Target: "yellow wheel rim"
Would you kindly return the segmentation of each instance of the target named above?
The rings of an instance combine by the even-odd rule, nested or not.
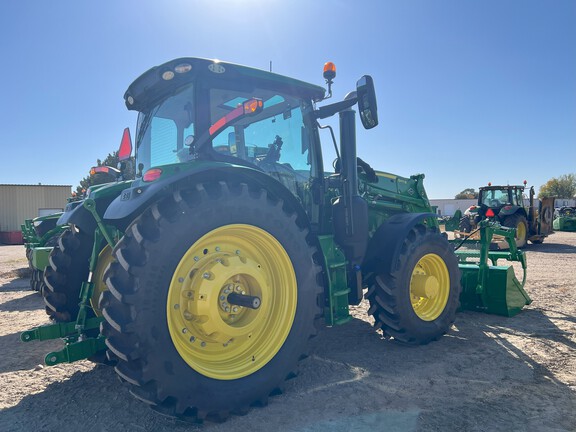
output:
[[[435,254],[427,254],[422,257],[415,266],[412,273],[410,281],[410,286],[411,304],[417,316],[424,321],[432,321],[439,317],[444,310],[448,300],[450,289],[450,279],[447,267],[443,259],[439,256]]]
[[[292,327],[297,307],[297,287],[296,278],[290,258],[280,243],[266,231],[250,225],[235,224],[224,226],[209,232],[193,244],[182,257],[171,280],[167,300],[167,318],[170,335],[175,347],[183,360],[192,368],[203,375],[220,380],[233,380],[252,374],[268,363],[282,347]],[[229,297],[232,293],[260,300],[259,308],[244,307],[233,303]]]
[[[98,306],[101,293],[108,289],[103,279],[105,271],[110,263],[114,260],[112,253],[112,249],[108,244],[99,254],[97,266],[92,279],[94,282],[93,291],[90,300],[91,305],[96,315],[101,317],[101,311]]]
[[[520,222],[519,222],[516,228],[516,241],[521,240],[523,241],[526,237],[526,227],[524,223]]]

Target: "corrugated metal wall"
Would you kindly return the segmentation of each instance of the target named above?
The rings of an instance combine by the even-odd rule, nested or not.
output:
[[[71,185],[14,185],[0,184],[0,231],[19,231],[21,225],[25,219],[38,217],[40,209],[63,209],[66,205],[71,193]]]

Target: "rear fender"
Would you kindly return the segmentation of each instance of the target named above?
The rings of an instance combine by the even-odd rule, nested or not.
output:
[[[502,207],[502,209],[498,212],[499,217],[505,217],[518,213],[524,216],[525,217],[527,217],[526,211],[521,207],[514,205],[509,205]]]
[[[394,215],[385,221],[376,231],[369,242],[365,258],[362,266],[363,274],[366,275],[370,273],[389,273],[393,271],[392,265],[396,262],[401,253],[403,242],[412,228],[419,224],[426,224],[427,219],[437,217],[432,213],[403,213]],[[427,225],[436,229],[438,227]]]
[[[270,192],[275,196],[284,201],[297,215],[297,224],[302,227],[309,227],[309,219],[304,209],[297,198],[281,183],[264,173],[248,167],[239,166],[222,163],[212,163],[190,170],[181,171],[173,175],[158,179],[157,181],[148,183],[137,181],[131,187],[126,189],[108,206],[104,215],[104,221],[116,225],[120,224],[126,226],[152,204],[178,190],[194,187],[198,183],[213,181],[224,181],[238,183],[254,184]]]
[[[82,231],[91,234],[95,231],[97,224],[92,213],[83,206],[84,200],[69,203],[66,207],[64,212],[57,222],[58,225],[73,224]],[[115,198],[119,196],[122,191],[131,184],[131,181],[125,181],[102,186],[93,191],[89,191],[88,198],[93,199],[96,204],[96,210],[99,215],[102,215]]]

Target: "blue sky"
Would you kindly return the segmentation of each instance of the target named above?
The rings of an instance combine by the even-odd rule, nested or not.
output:
[[[136,114],[125,109],[122,97],[128,85],[146,69],[177,57],[188,56],[214,58],[267,69],[271,60],[274,71],[323,86],[322,65],[331,60],[338,67],[333,100],[343,98],[363,73],[373,75],[377,92],[380,126],[367,132],[358,126],[358,155],[380,170],[403,175],[426,173],[425,185],[430,198],[450,198],[467,187],[477,188],[488,182],[518,184],[525,179],[537,188],[551,178],[576,172],[576,0],[529,1],[511,0],[345,0],[202,0],[147,2],[134,0],[67,1],[0,1],[1,68],[0,145],[2,152],[1,184],[78,184],[95,162],[118,148],[124,127],[135,128]],[[334,156],[328,133],[322,133],[327,162]]]

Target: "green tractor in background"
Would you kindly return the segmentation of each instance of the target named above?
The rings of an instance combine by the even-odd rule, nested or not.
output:
[[[43,216],[32,219],[26,219],[21,228],[26,254],[31,272],[30,281],[31,289],[35,291],[42,291],[44,283],[43,280],[43,273],[48,264],[48,256],[53,247],[56,245],[59,237],[66,228],[56,223],[61,216],[62,212],[52,214]]]
[[[42,216],[32,219],[28,219],[21,225],[21,229],[26,250],[26,254],[31,272],[30,283],[32,290],[42,292],[44,288],[44,271],[49,265],[49,257],[54,247],[58,245],[59,238],[68,227],[66,224],[60,224],[59,220],[62,216],[64,212],[58,212],[48,215]],[[105,183],[112,181],[117,181],[119,177],[123,175],[118,168],[106,166],[98,166],[90,168],[90,176],[96,178],[96,184]],[[86,190],[82,190],[80,193],[72,192],[72,194],[67,200],[68,204],[83,201],[86,197]],[[94,191],[98,188],[94,187]]]
[[[528,241],[534,244],[540,244],[549,234],[553,233],[552,220],[554,209],[554,198],[544,198],[535,202],[534,195],[534,187],[530,187],[528,207],[524,205],[524,193],[527,181],[523,186],[518,185],[494,186],[490,184],[479,188],[478,204],[472,206],[465,211],[464,215],[460,220],[459,231],[463,233],[470,233],[477,229],[479,222],[487,218],[499,222],[502,226],[516,229],[516,247],[524,247]]]
[[[576,207],[563,206],[556,210],[555,217],[553,222],[553,226],[554,230],[563,231],[576,231]]]
[[[179,58],[148,70],[131,84],[124,96],[128,109],[139,112],[135,138],[136,180],[123,180],[89,189],[85,200],[70,204],[58,224],[69,226],[50,255],[50,267],[45,271],[47,312],[57,323],[32,329],[21,336],[23,341],[63,338],[65,347],[46,356],[47,365],[89,358],[114,363],[116,372],[131,388],[131,393],[166,415],[222,420],[231,413],[245,413],[252,405],[265,404],[269,396],[282,390],[284,381],[295,372],[321,322],[330,327],[351,321],[349,307],[366,299],[376,327],[387,337],[414,346],[438,339],[449,330],[461,301],[461,280],[471,309],[512,315],[528,302],[510,304],[509,293],[519,288],[511,283],[510,267],[496,267],[497,259],[520,260],[522,253],[494,256],[486,249],[476,256],[480,265],[467,262],[473,251],[459,256],[440,230],[423,185],[423,174],[407,178],[375,170],[356,156],[356,114],[352,108],[357,105],[362,124],[367,130],[378,124],[376,97],[371,76],[362,76],[355,89],[341,101],[317,107],[330,96],[335,70],[332,63],[325,64],[328,89],[262,70],[200,58]],[[337,155],[334,172],[324,172],[320,128],[329,128]],[[336,115],[339,117],[340,142],[338,147],[331,128],[318,122]],[[126,129],[120,149],[121,161],[130,157],[132,142]],[[499,269],[505,270],[506,278],[490,278]],[[483,227],[489,238],[493,227]]]

